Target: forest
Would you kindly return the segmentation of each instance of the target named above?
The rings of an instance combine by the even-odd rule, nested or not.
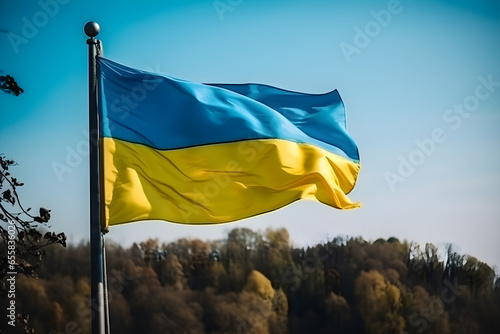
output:
[[[442,253],[432,244],[420,245],[392,237],[387,240],[366,241],[359,237],[338,237],[308,248],[295,248],[286,228],[255,231],[245,228],[233,228],[225,239],[212,241],[181,239],[168,243],[151,239],[126,248],[106,239],[107,268],[110,327],[112,333],[205,333],[209,334],[250,333],[261,334],[330,333],[428,333],[453,334],[496,333],[500,325],[500,280],[489,266],[472,256],[459,254],[450,246]],[[44,262],[39,268],[37,278],[18,275],[16,282],[16,299],[17,311],[28,316],[24,319],[36,334],[90,333],[90,320],[95,304],[90,299],[90,250],[88,242],[63,248],[59,244],[47,247]],[[6,320],[2,319],[1,326],[6,333],[28,333],[20,326],[6,330]],[[1,309],[7,309],[7,298],[1,295]],[[0,257],[5,257],[6,248],[2,247]]]

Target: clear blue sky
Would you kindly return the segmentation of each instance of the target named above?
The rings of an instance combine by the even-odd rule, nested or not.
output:
[[[86,133],[88,124],[87,93],[87,48],[83,25],[93,19],[100,24],[105,57],[129,66],[200,82],[241,83],[262,83],[300,92],[322,93],[338,88],[346,106],[349,131],[359,145],[362,167],[358,183],[350,198],[363,203],[363,209],[342,212],[314,202],[298,202],[275,212],[234,223],[215,226],[184,226],[161,222],[139,223],[112,228],[108,237],[126,245],[152,237],[168,241],[182,237],[212,239],[223,237],[231,228],[244,227],[260,230],[270,227],[287,227],[296,246],[311,245],[338,235],[361,236],[368,240],[393,236],[425,244],[431,242],[443,249],[447,243],[453,243],[461,252],[473,255],[500,269],[500,4],[496,1],[409,1],[232,0],[101,1],[66,0],[16,1],[0,0],[0,75],[12,74],[26,92],[18,97],[0,93],[0,152],[17,161],[16,176],[26,183],[20,194],[27,206],[52,208],[52,230],[66,232],[72,243],[88,238],[88,163]]]

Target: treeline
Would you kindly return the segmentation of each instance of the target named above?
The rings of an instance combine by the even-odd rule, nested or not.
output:
[[[500,281],[489,266],[471,256],[458,254],[450,245],[443,259],[433,244],[422,246],[393,238],[368,242],[360,238],[338,238],[307,248],[293,248],[286,229],[269,230],[259,233],[242,227],[230,231],[226,240],[210,241],[181,239],[170,243],[150,240],[125,248],[108,241],[106,246],[111,333],[207,333],[211,334],[240,333],[270,334],[321,333],[427,333],[452,334],[496,333],[500,325]],[[90,333],[90,316],[95,305],[90,299],[90,252],[88,243],[66,248],[50,247],[38,279],[18,276],[16,282],[16,311],[29,315],[29,322],[37,334]],[[5,318],[0,325],[6,329]],[[7,306],[2,298],[2,310]]]

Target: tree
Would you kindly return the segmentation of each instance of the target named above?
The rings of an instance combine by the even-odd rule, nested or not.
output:
[[[260,234],[253,231],[247,228],[236,228],[229,232],[227,244],[228,252],[228,257],[232,260],[239,261],[244,260],[247,265],[251,254],[256,251],[257,247],[262,243],[262,237]]]
[[[12,76],[8,75],[4,76],[0,76],[0,88],[3,92],[17,96],[18,96],[25,91],[20,87],[19,87],[17,83]]]
[[[399,312],[402,305],[401,300],[401,293],[398,287],[385,280],[382,274],[375,270],[367,271],[362,271],[355,281],[355,294],[358,301],[358,309],[364,322],[364,326],[367,333],[375,334],[394,333],[399,333],[405,328],[405,323]]]
[[[43,229],[47,230],[50,217],[50,210],[42,207],[38,209],[38,215],[30,213],[30,208],[25,209],[21,203],[16,189],[24,185],[10,174],[10,168],[17,164],[0,154],[0,233],[3,243],[0,252],[0,301],[10,303],[15,300],[9,297],[10,293],[16,286],[9,283],[15,281],[15,276],[21,274],[33,278],[37,278],[37,272],[42,264],[46,246],[53,244],[61,244],[64,248],[66,244],[66,237],[64,233],[46,232],[42,234]],[[34,332],[28,325],[29,315],[11,314],[9,320],[13,321],[17,319],[26,333]]]

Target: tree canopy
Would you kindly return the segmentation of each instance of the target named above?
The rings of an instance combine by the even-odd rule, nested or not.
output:
[[[443,259],[433,244],[427,244],[422,247],[415,243],[392,238],[370,242],[358,237],[340,237],[306,248],[292,248],[286,228],[257,231],[235,227],[224,240],[181,239],[167,243],[153,238],[126,248],[107,240],[108,274],[111,330],[120,333],[267,333],[271,334],[298,333],[495,333],[500,323],[500,288],[494,272],[489,266],[474,257],[456,253],[450,245]],[[64,333],[70,329],[75,333],[88,333],[93,306],[90,302],[89,274],[90,267],[88,242],[63,248],[53,247],[47,250],[48,259],[38,270],[39,280],[32,280],[19,275],[17,283],[19,307],[22,314],[30,314],[30,322],[37,333]]]

